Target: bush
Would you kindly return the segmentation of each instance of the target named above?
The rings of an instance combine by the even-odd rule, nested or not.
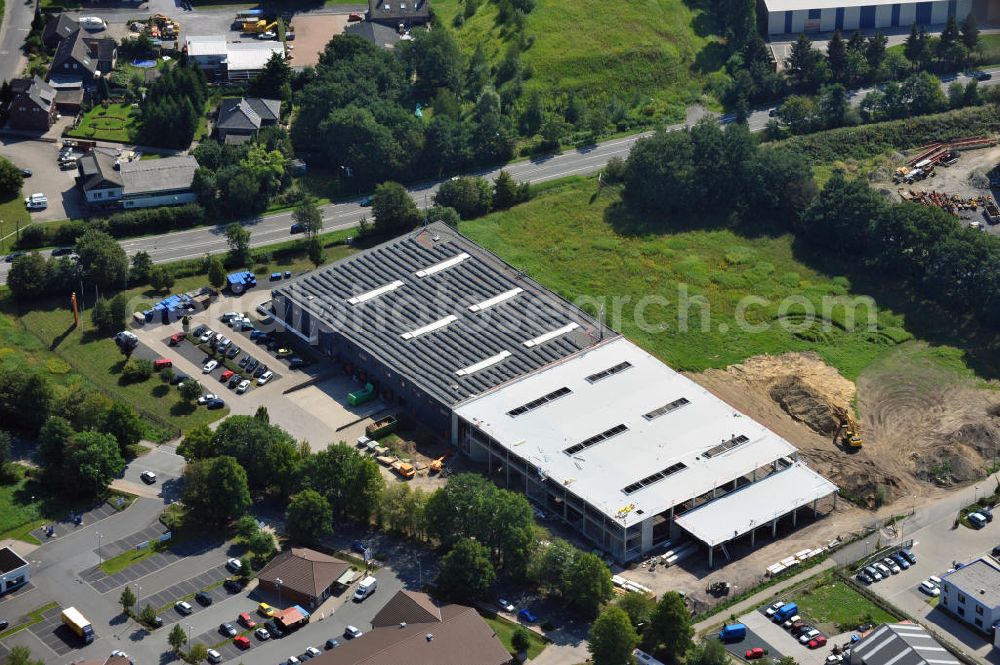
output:
[[[43,246],[45,239],[45,234],[42,226],[35,225],[25,227],[21,232],[20,246],[26,248],[35,248]]]
[[[151,361],[143,359],[131,358],[124,365],[122,371],[122,378],[129,383],[144,381],[150,378],[153,372],[153,365]]]

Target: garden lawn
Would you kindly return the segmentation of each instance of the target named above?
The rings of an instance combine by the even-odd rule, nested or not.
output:
[[[0,203],[0,255],[11,248],[17,228],[23,228],[30,223],[30,216],[26,208],[21,195]],[[26,179],[25,186],[30,187],[30,179]],[[12,237],[7,238],[8,234]]]
[[[513,653],[512,636],[518,626],[504,619],[497,617],[483,616],[484,621],[493,629],[497,637],[506,648]],[[547,645],[546,641],[530,630],[528,630],[531,645],[527,652],[527,657],[529,661],[534,659],[544,650]]]
[[[898,622],[899,618],[890,614],[863,596],[848,583],[835,575],[828,573],[819,577],[815,582],[815,586],[794,596],[793,600],[797,603],[800,615],[807,620],[836,627],[838,632],[853,630],[865,623],[877,624]]]
[[[112,104],[105,108],[101,105],[96,106],[85,114],[77,127],[66,131],[65,135],[70,137],[126,143],[134,141],[136,135],[139,128],[138,115],[129,103],[124,104]]]
[[[511,210],[460,224],[461,231],[559,294],[597,315],[602,306],[605,322],[676,369],[694,371],[728,366],[758,354],[779,354],[791,351],[815,351],[850,380],[896,345],[912,338],[898,314],[879,307],[873,332],[859,324],[854,331],[844,330],[847,306],[832,307],[829,327],[817,323],[799,326],[802,303],[781,310],[782,301],[792,296],[822,312],[824,297],[860,297],[847,277],[819,272],[797,259],[790,235],[770,236],[759,233],[750,238],[728,229],[699,229],[625,236],[614,229],[623,217],[616,189],[605,187],[599,194],[597,179],[575,179]],[[651,295],[663,299],[664,304],[654,303],[643,312],[648,325],[640,325],[636,304]],[[742,301],[746,305],[744,320],[763,329],[754,333],[738,325],[736,312]],[[868,323],[868,306],[851,307],[859,323]]]
[[[533,76],[524,83],[526,91],[537,89],[545,96],[574,91],[583,97],[607,103],[617,101],[629,108],[639,108],[643,118],[660,117],[676,121],[683,120],[686,107],[699,101],[708,74],[722,70],[724,52],[714,37],[699,36],[709,29],[710,18],[692,7],[695,3],[678,0],[577,0],[573,2],[538,2],[526,20],[526,33],[536,41],[522,55],[522,62],[533,67]],[[496,4],[481,1],[477,13],[454,31],[463,51],[468,57],[481,42],[492,63],[501,60],[507,48],[496,25]],[[464,11],[465,3],[458,0],[434,0],[434,13],[452,27],[455,14]]]

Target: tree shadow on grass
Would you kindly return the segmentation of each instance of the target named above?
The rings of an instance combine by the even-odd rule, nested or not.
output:
[[[170,414],[177,417],[190,415],[195,412],[197,406],[192,402],[177,401],[170,409]]]
[[[73,323],[62,333],[54,338],[49,346],[49,351],[55,351],[61,344],[77,327],[75,323]]]
[[[151,393],[152,397],[160,398],[164,397],[169,394],[170,390],[170,386],[166,384],[161,384],[152,388]]]
[[[697,73],[707,74],[721,70],[724,66],[729,56],[728,48],[722,43],[713,41],[705,45],[696,55],[692,66],[692,70]]]

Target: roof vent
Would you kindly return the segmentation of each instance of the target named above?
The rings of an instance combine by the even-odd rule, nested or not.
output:
[[[433,634],[431,633],[427,633],[426,636],[425,635],[427,641],[430,642],[433,640]]]
[[[399,626],[401,629],[406,627],[406,625],[407,625],[405,621],[401,621],[403,622],[400,622]]]

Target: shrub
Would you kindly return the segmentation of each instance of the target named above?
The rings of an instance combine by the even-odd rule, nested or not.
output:
[[[20,247],[35,248],[40,247],[44,244],[45,236],[42,226],[33,225],[25,227],[21,232]]]
[[[131,358],[124,365],[122,371],[122,378],[129,383],[144,381],[150,378],[153,372],[153,365],[151,361],[137,358]]]

